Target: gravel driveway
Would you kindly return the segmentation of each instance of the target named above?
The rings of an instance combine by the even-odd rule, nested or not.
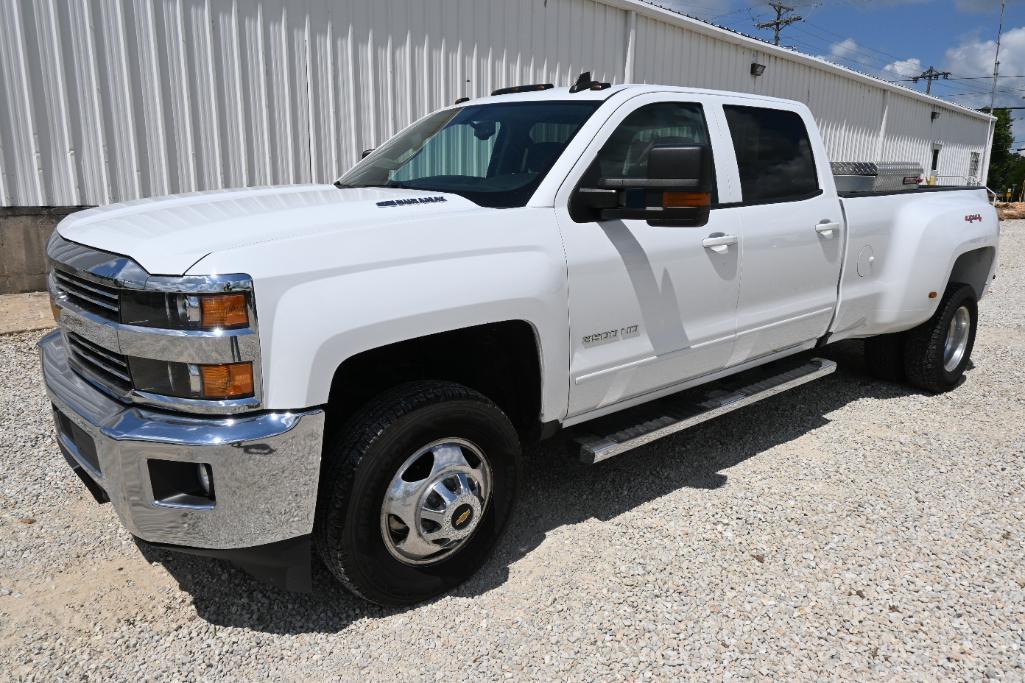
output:
[[[1000,276],[981,308],[982,324],[966,383],[949,395],[925,396],[865,378],[856,342],[828,351],[842,368],[833,376],[589,469],[565,457],[556,442],[529,456],[525,492],[498,553],[477,577],[454,594],[414,609],[396,611],[367,606],[334,586],[319,567],[313,596],[280,593],[223,562],[139,550],[108,507],[96,505],[66,466],[56,447],[33,347],[39,332],[0,338],[0,677],[27,678],[408,679],[698,677],[1025,679],[1025,221],[1004,222]]]

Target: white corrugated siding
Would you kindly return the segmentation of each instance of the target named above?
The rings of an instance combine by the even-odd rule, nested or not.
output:
[[[0,0],[0,207],[99,204],[145,196],[223,187],[332,180],[370,148],[418,117],[463,96],[479,96],[506,85],[535,82],[571,83],[579,72],[589,70],[599,79],[622,83],[627,73],[629,10],[637,9],[632,80],[755,92],[807,101],[816,115],[833,159],[912,159],[927,166],[933,141],[943,142],[940,175],[967,176],[970,152],[984,150],[989,121],[866,83],[816,63],[807,63],[762,45],[709,35],[664,13],[623,0],[262,0]],[[754,59],[768,66],[763,78],[751,78],[748,67]],[[884,109],[888,111],[886,140],[879,144]],[[929,111],[940,107],[944,116],[931,123]]]
[[[790,53],[778,53],[767,46],[738,44],[688,30],[655,18],[639,17],[637,23],[637,51],[634,78],[637,82],[678,84],[754,93],[802,101],[810,107],[821,130],[831,160],[912,161],[920,163],[928,175],[934,142],[941,146],[939,173],[941,183],[960,184],[968,181],[972,151],[981,156],[988,141],[989,124],[986,118],[937,101],[928,101],[854,79],[812,63],[794,60]],[[763,76],[755,78],[749,74],[752,61],[767,66]],[[941,111],[940,119],[932,120],[932,111]]]

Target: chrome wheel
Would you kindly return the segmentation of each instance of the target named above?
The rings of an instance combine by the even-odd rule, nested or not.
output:
[[[953,372],[960,364],[964,358],[970,336],[971,324],[971,314],[967,307],[961,306],[955,312],[951,319],[944,343],[944,369],[948,372]]]
[[[446,438],[429,444],[409,457],[397,471],[386,490],[381,510],[381,532],[386,547],[395,558],[404,563],[414,565],[432,564],[448,557],[460,549],[473,534],[485,512],[491,490],[491,469],[482,451],[474,444],[458,438]]]

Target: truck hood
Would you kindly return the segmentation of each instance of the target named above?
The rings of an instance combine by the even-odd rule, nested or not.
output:
[[[384,226],[414,219],[417,215],[486,210],[458,195],[429,191],[383,188],[362,188],[340,189],[332,185],[294,185],[204,192],[138,200],[96,208],[73,214],[60,223],[57,231],[64,238],[84,245],[130,257],[153,275],[181,275],[206,255],[218,251],[265,242],[331,231],[341,231],[374,223]]]

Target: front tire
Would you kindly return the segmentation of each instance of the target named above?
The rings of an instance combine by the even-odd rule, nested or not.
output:
[[[938,393],[949,391],[958,385],[970,360],[977,331],[978,311],[976,296],[973,287],[963,284],[954,284],[949,287],[932,318],[907,333],[904,356],[907,379],[912,386],[929,392]]]
[[[409,605],[437,596],[464,582],[481,566],[493,548],[511,513],[518,483],[520,446],[516,431],[504,413],[486,397],[466,387],[451,382],[423,381],[397,386],[374,399],[350,420],[326,453],[314,532],[315,547],[325,564],[352,593],[381,605]]]

